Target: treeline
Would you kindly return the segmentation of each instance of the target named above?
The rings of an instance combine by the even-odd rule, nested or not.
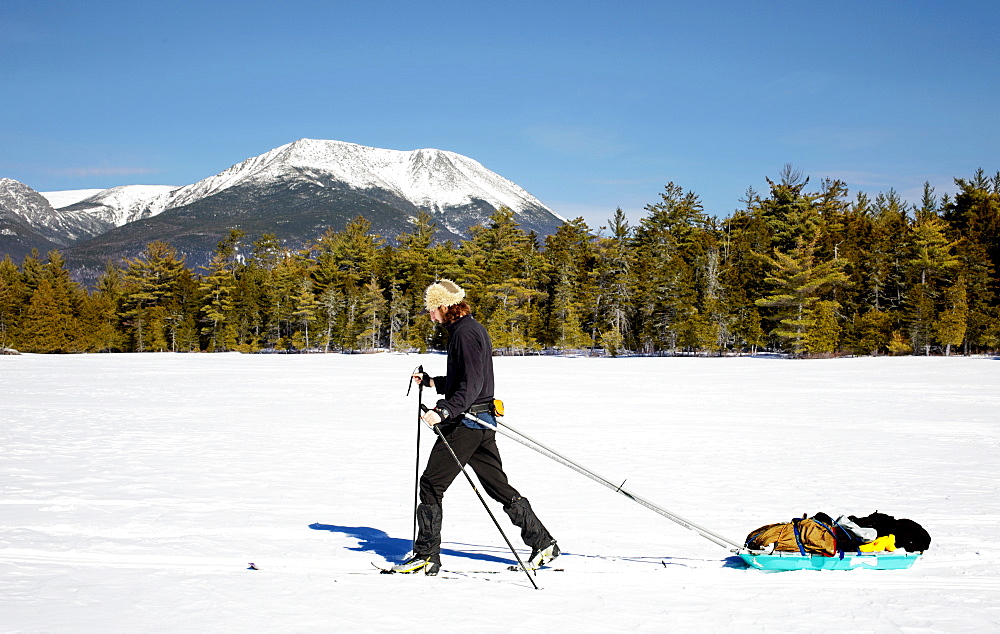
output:
[[[420,315],[423,289],[437,278],[451,278],[465,287],[477,318],[487,325],[498,353],[518,354],[543,350],[654,354],[717,354],[773,350],[800,356],[851,354],[971,354],[1000,349],[1000,172],[989,178],[981,169],[970,179],[956,179],[958,194],[938,198],[927,184],[920,205],[905,204],[896,193],[850,196],[842,181],[826,179],[810,191],[808,180],[788,165],[764,195],[748,189],[742,208],[723,220],[706,214],[697,195],[670,183],[634,227],[620,210],[595,233],[581,218],[568,222],[544,240],[520,230],[510,210],[501,209],[460,244],[436,241],[432,216],[421,212],[410,230],[387,243],[360,216],[340,231],[329,230],[303,250],[289,251],[272,235],[247,244],[238,230],[219,243],[209,265],[192,270],[169,244],[154,241],[136,258],[109,265],[92,290],[74,282],[60,253],[32,254],[18,265],[7,258],[0,262],[0,347],[30,352],[320,350],[324,351],[421,350],[443,346],[443,332]]]

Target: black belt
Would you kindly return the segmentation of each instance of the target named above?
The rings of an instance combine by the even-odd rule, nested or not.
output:
[[[493,406],[492,401],[485,403],[474,404],[469,408],[468,413],[474,415],[480,413],[491,412]]]

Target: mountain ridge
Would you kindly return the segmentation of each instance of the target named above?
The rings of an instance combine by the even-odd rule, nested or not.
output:
[[[420,211],[427,211],[438,228],[437,240],[460,240],[469,237],[469,227],[483,223],[500,207],[508,207],[525,230],[544,235],[551,233],[565,220],[519,186],[468,157],[440,149],[418,149],[408,151],[382,149],[342,141],[303,138],[246,159],[218,173],[186,186],[130,185],[111,188],[55,210],[44,197],[60,200],[60,192],[34,193],[42,204],[19,218],[63,249],[68,261],[75,266],[102,267],[106,260],[135,256],[152,240],[166,240],[187,255],[189,263],[204,264],[217,242],[232,229],[243,229],[251,239],[265,233],[274,233],[292,247],[316,238],[327,228],[340,229],[356,216],[364,216],[372,224],[372,231],[391,239],[411,228],[412,221]],[[45,233],[36,224],[52,225],[52,217],[74,218],[73,236]],[[46,223],[31,222],[32,214],[51,221]],[[0,239],[1,254],[5,243]]]

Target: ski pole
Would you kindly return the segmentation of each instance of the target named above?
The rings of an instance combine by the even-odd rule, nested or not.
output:
[[[420,443],[422,422],[420,418],[421,414],[422,403],[423,379],[418,384],[417,432],[416,435],[414,500],[413,521],[413,536],[411,548],[411,553],[415,552],[415,548],[418,529],[418,522],[417,513],[419,489],[420,465]],[[407,393],[408,397],[413,383],[413,374],[419,373],[424,374],[423,366],[419,365],[411,375]]]
[[[723,547],[734,547],[738,551],[743,551],[745,547],[677,515],[656,504],[637,495],[601,476],[503,422],[497,421],[497,425],[493,426],[479,418],[475,418],[476,421],[529,448],[586,476],[682,526]]]
[[[477,496],[506,543],[521,569],[522,569],[535,589],[539,589],[532,576],[519,556],[480,492],[469,475],[461,461],[440,429],[438,425],[432,425],[435,431],[455,460],[461,471],[467,480]],[[427,406],[421,406],[424,412],[428,411]]]

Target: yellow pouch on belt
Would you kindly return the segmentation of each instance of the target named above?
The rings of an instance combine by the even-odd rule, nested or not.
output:
[[[504,415],[504,405],[501,399],[493,399],[493,412],[494,416],[501,417]]]

